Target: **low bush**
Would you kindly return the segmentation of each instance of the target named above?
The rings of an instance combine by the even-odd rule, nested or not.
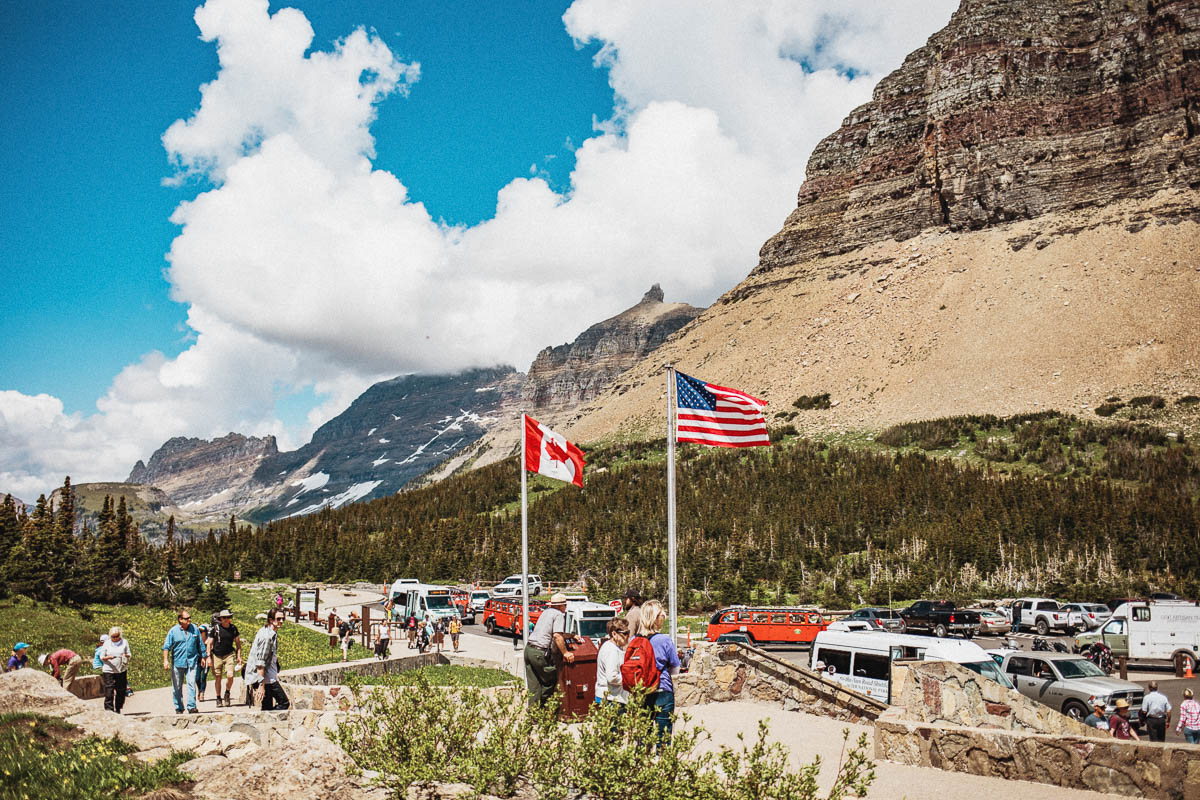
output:
[[[699,725],[678,729],[670,739],[660,742],[642,697],[624,709],[611,705],[596,708],[569,732],[557,718],[555,702],[544,708],[530,708],[522,691],[489,698],[474,688],[448,695],[418,680],[415,691],[373,692],[363,700],[365,713],[347,718],[331,736],[348,752],[359,769],[377,771],[376,783],[403,798],[411,785],[426,782],[462,782],[480,792],[508,796],[520,788],[532,789],[538,797],[556,800],[585,793],[597,798],[648,800],[812,800],[817,797],[818,760],[796,772],[788,767],[786,747],[768,742],[766,723],[761,723],[754,743],[702,754],[697,748],[710,737]],[[842,763],[828,797],[864,796],[874,777],[863,734]]]
[[[1165,407],[1165,401],[1162,397],[1158,396],[1147,395],[1134,397],[1129,400],[1129,406],[1135,408],[1148,407],[1154,409],[1161,409]]]
[[[829,393],[823,393],[811,396],[805,395],[798,398],[793,402],[793,407],[802,410],[810,410],[827,409],[831,407],[831,397]]]
[[[1176,405],[1183,406],[1188,406],[1200,403],[1200,396],[1190,394],[1181,397],[1176,400]]]
[[[1097,415],[1103,417],[1110,417],[1117,411],[1124,407],[1125,403],[1115,402],[1106,402],[1096,407],[1094,410]]]
[[[347,677],[347,684],[352,688],[370,685],[403,686],[426,685],[436,687],[473,687],[486,688],[512,684],[517,680],[513,675],[502,670],[484,667],[474,667],[455,665],[428,666],[405,672],[380,675],[364,675],[353,673]]]

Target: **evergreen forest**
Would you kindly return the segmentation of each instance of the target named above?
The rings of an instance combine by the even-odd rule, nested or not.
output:
[[[1017,417],[963,417],[902,425],[850,443],[802,438],[789,429],[774,431],[775,446],[732,451],[685,445],[678,450],[678,566],[684,607],[699,609],[757,598],[841,607],[935,596],[962,600],[1033,593],[1092,602],[1168,589],[1193,598],[1200,593],[1200,449],[1178,435],[1137,423],[1097,423],[1047,412]],[[28,568],[17,591],[52,587],[56,596],[112,591],[132,568],[153,579],[191,585],[201,576],[328,581],[381,581],[410,576],[429,582],[495,581],[520,569],[519,473],[515,457],[396,496],[253,527],[235,524],[197,540],[147,550],[130,528],[119,499],[95,530],[69,535],[70,510],[39,505],[30,516],[0,507],[0,558]],[[589,450],[584,489],[531,477],[529,528],[531,570],[552,581],[581,581],[602,597],[632,586],[653,597],[667,590],[665,441],[614,444]]]

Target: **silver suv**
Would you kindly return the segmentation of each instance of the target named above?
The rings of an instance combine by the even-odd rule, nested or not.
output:
[[[509,576],[492,588],[492,597],[521,597],[521,574]],[[540,576],[533,574],[528,574],[528,592],[531,597],[542,593],[542,582]]]
[[[1130,722],[1136,724],[1140,721],[1144,690],[1139,684],[1106,676],[1103,671],[1088,659],[1075,654],[1019,651],[1010,651],[1004,654],[992,653],[993,657],[1021,694],[1081,721],[1090,713],[1091,698],[1103,698],[1107,715],[1114,713],[1116,700],[1123,698],[1130,703]]]

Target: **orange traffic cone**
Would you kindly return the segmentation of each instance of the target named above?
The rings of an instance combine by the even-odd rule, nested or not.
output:
[[[1184,678],[1189,679],[1193,678],[1192,659],[1188,658],[1185,662],[1185,667]]]

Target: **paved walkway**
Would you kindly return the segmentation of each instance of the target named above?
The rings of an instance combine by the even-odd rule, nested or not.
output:
[[[849,728],[851,746],[861,732],[868,734],[867,754],[873,758],[872,726],[846,723],[824,717],[786,711],[776,704],[739,701],[687,707],[681,710],[692,717],[692,724],[700,724],[711,734],[710,749],[722,745],[738,747],[737,734],[742,733],[748,746],[754,742],[760,718],[769,720],[771,739],[789,747],[791,764],[797,768],[811,762],[817,756],[821,756],[822,768],[819,780],[823,796],[833,782],[843,747],[842,731]],[[876,776],[868,795],[879,800],[893,800],[899,798],[936,798],[940,800],[978,800],[982,798],[1019,798],[1023,800],[1110,800],[1119,796],[1082,790],[1068,789],[1036,783],[984,777],[873,760]]]

